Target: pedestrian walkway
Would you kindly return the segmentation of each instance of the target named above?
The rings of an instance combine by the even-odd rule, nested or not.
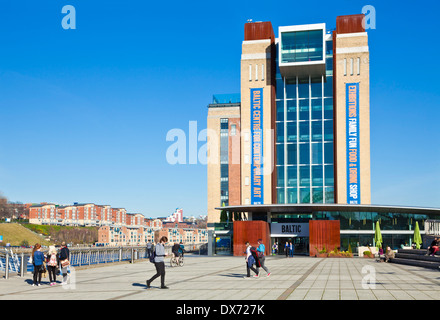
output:
[[[156,279],[152,284],[152,288],[147,290],[145,281],[155,273],[154,265],[147,261],[110,265],[95,268],[74,270],[71,274],[73,281],[67,288],[60,284],[54,287],[49,287],[47,278],[42,280],[42,287],[31,287],[32,274],[28,273],[24,278],[12,276],[8,279],[0,279],[0,300],[71,300],[231,300],[385,300],[438,300],[440,296],[440,271],[417,267],[377,262],[373,259],[357,258],[267,257],[266,263],[272,275],[268,278],[261,268],[260,278],[245,278],[246,268],[244,257],[220,256],[209,257],[185,255],[185,266],[171,268],[166,259],[166,283],[168,290],[159,289],[160,280]]]

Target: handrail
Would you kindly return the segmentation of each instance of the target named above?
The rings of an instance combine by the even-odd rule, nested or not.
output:
[[[124,247],[99,247],[69,248],[69,259],[71,267],[78,267],[128,261],[133,263],[137,260],[148,259],[148,251],[146,246],[126,246]],[[29,259],[32,249],[14,251],[10,250],[0,251],[0,271],[5,272],[5,278],[8,279],[10,273],[16,273],[23,277],[25,273],[33,271],[33,265],[29,263]],[[207,243],[201,243],[196,245],[185,246],[185,252],[197,252],[201,255],[201,251],[207,250]],[[171,254],[172,245],[165,245],[165,252]],[[46,254],[48,249],[42,250]]]

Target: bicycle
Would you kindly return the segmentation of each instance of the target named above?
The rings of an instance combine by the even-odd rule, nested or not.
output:
[[[170,260],[170,265],[171,267],[182,266],[184,265],[184,259],[182,255],[179,256],[179,261],[177,261],[177,259],[174,254],[173,255]]]

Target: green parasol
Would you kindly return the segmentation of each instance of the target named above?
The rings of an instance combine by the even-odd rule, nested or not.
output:
[[[374,239],[375,243],[376,243],[376,247],[379,248],[381,247],[383,242],[381,233],[380,228],[379,221],[377,221],[376,224]]]
[[[422,245],[422,240],[419,227],[417,220],[416,222],[414,232],[414,239],[413,239],[417,249],[420,249],[421,243]]]

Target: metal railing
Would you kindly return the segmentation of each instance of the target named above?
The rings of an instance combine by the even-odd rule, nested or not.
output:
[[[89,248],[69,248],[69,257],[70,265],[74,267],[79,267],[113,263],[127,261],[133,263],[137,260],[148,259],[148,252],[146,247],[97,247]],[[8,279],[10,274],[19,274],[22,278],[26,272],[33,272],[33,265],[29,261],[32,251],[30,250],[25,251],[21,250],[17,253],[10,249],[6,250],[0,251],[0,272],[4,272],[6,280]],[[207,244],[204,243],[187,246],[185,251],[200,254],[206,254]],[[165,251],[170,255],[172,246],[165,246]],[[48,251],[42,251],[46,254]]]
[[[433,220],[427,219],[429,220],[425,220],[424,226],[425,232],[426,235],[430,235],[439,236],[440,234],[440,220]]]

